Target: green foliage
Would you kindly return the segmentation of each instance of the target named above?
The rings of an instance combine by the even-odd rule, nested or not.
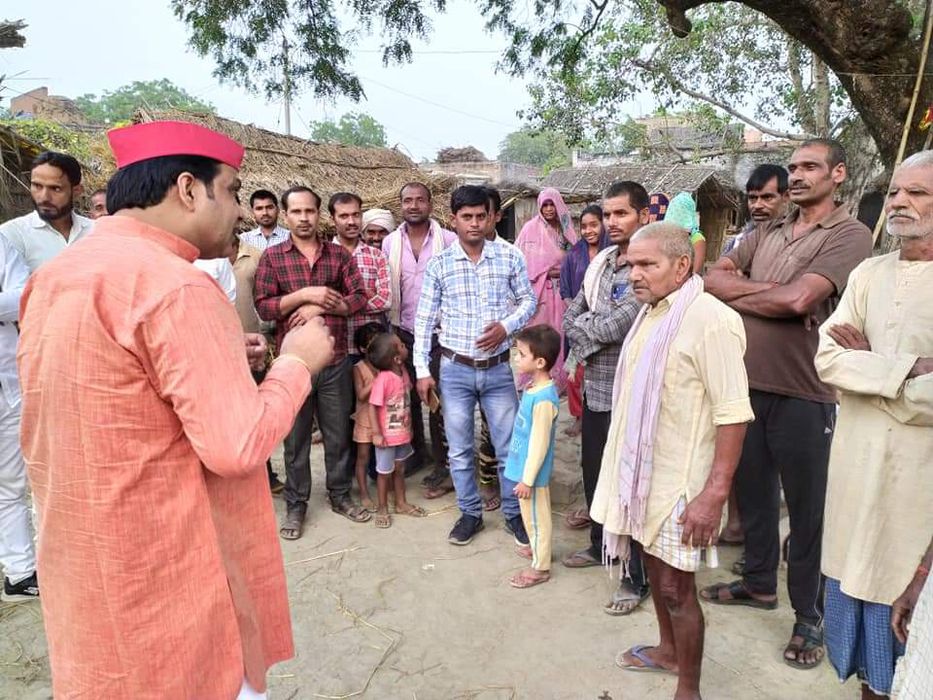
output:
[[[740,2],[712,3],[694,9],[689,16],[694,29],[685,39],[673,36],[663,9],[656,0],[624,0],[608,6],[597,25],[594,16],[575,23],[584,28],[584,34],[565,34],[561,17],[544,15],[531,27],[514,19],[510,0],[486,0],[496,10],[490,23],[512,33],[513,45],[504,56],[502,67],[515,75],[535,70],[536,80],[531,89],[532,105],[525,115],[536,127],[560,130],[572,142],[613,140],[619,125],[619,105],[649,93],[664,109],[694,113],[697,127],[721,131],[723,112],[696,96],[701,95],[729,105],[753,119],[779,131],[809,131],[814,127],[812,103],[817,99],[814,85],[806,80],[796,86],[788,69],[789,50],[796,50],[801,78],[811,74],[812,55],[793,42],[775,23]],[[833,76],[829,77],[830,123],[834,123],[854,110]],[[714,113],[719,121],[708,119]]]
[[[553,131],[540,131],[529,129],[523,129],[508,134],[500,144],[499,160],[541,167],[545,174],[552,169],[570,164],[571,150],[563,136]]]
[[[323,143],[337,143],[349,145],[369,147],[385,147],[387,144],[385,131],[383,125],[369,115],[356,112],[352,112],[343,115],[338,122],[330,121],[312,122],[311,127],[311,140]]]
[[[190,44],[201,56],[211,56],[216,64],[215,75],[222,80],[234,83],[270,98],[307,87],[320,97],[346,96],[357,101],[364,95],[360,80],[347,68],[351,42],[364,33],[375,33],[382,42],[384,63],[410,61],[412,54],[410,37],[426,37],[431,27],[428,11],[444,11],[447,0],[353,0],[339,5],[330,0],[171,0],[174,13],[187,24],[191,32]],[[350,29],[344,32],[338,21],[338,6],[342,16],[348,17]]]
[[[112,91],[104,91],[100,96],[93,94],[86,94],[76,98],[75,102],[90,120],[97,123],[113,125],[118,122],[130,120],[136,110],[141,107],[156,109],[176,108],[191,111],[214,112],[215,108],[210,103],[201,101],[167,79],[147,81],[136,81]]]
[[[67,153],[75,157],[82,163],[87,164],[92,162],[95,158],[95,141],[93,135],[83,132],[71,131],[57,122],[38,119],[0,119],[0,123],[45,149]]]

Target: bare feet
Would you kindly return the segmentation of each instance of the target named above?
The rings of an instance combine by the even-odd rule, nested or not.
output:
[[[370,513],[377,513],[377,507],[368,494],[362,494],[360,503],[362,508],[366,511]]]
[[[582,418],[577,418],[575,422],[564,430],[565,435],[569,437],[575,437],[579,436],[582,432]]]
[[[412,517],[421,518],[425,517],[427,514],[425,510],[419,506],[403,501],[403,502],[395,504],[395,513]]]

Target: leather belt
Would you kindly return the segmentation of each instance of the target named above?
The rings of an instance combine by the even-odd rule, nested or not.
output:
[[[453,361],[473,368],[482,370],[489,369],[509,361],[510,357],[510,350],[506,350],[498,355],[487,358],[473,358],[465,355],[459,354],[445,347],[441,347],[441,354]]]

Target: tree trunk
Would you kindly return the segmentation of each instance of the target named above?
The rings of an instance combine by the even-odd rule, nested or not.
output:
[[[836,74],[877,145],[886,168],[892,166],[895,161],[919,65],[922,40],[911,36],[912,20],[909,10],[897,0],[745,0],[741,3],[765,14],[790,35],[806,46]],[[727,0],[657,0],[665,8],[670,26],[676,35],[685,36],[690,30],[690,23],[685,14],[687,10],[703,5]],[[906,154],[920,150],[924,136],[917,128],[920,117],[933,100],[933,77],[926,76],[921,86],[916,113],[911,125]]]
[[[813,53],[811,66],[812,86],[814,100],[813,107],[814,121],[816,125],[815,133],[824,137],[830,136],[831,126],[830,119],[831,91],[826,64],[817,56]]]

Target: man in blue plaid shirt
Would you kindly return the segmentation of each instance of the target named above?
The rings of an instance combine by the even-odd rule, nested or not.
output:
[[[466,546],[483,526],[483,506],[475,476],[474,461],[475,408],[477,400],[488,418],[493,445],[499,459],[502,509],[507,525],[518,544],[528,544],[513,483],[503,477],[502,468],[506,461],[518,400],[510,364],[510,339],[534,314],[536,302],[522,255],[512,246],[484,238],[490,203],[484,187],[462,185],[451,194],[451,208],[458,241],[431,260],[425,272],[415,323],[414,361],[419,396],[428,405],[436,387],[429,370],[432,331],[440,318],[441,369],[440,380],[444,390],[442,407],[449,446],[450,470],[462,514],[447,539],[453,544]]]

